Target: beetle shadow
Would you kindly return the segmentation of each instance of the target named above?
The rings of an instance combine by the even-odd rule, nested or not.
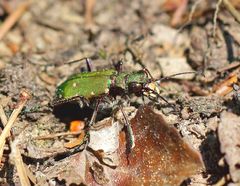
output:
[[[58,118],[61,122],[68,124],[72,121],[74,120],[89,121],[90,121],[93,114],[94,110],[91,106],[86,105],[82,107],[81,108],[77,102],[68,102],[70,103],[65,103],[61,105],[55,106],[53,109],[53,113],[57,119]],[[112,108],[111,106],[105,106],[108,104],[104,104],[104,103],[99,106],[98,114],[97,112],[96,122],[103,119],[103,118],[111,116]]]
[[[209,184],[214,184],[218,182],[222,177],[222,176],[226,175],[227,171],[227,167],[223,167],[219,165],[219,162],[222,157],[222,155],[220,151],[220,146],[219,142],[215,133],[209,132],[207,135],[205,140],[201,143],[200,150],[203,160],[206,170],[206,174],[210,175],[210,176],[207,180]]]
[[[57,119],[58,118],[61,122],[65,123],[69,123],[74,120],[80,120],[85,121],[83,120],[88,120],[91,118],[93,111],[93,109],[89,107],[85,106],[84,106],[81,108],[78,103],[64,103],[66,104],[59,105],[54,107],[53,112],[53,113]]]

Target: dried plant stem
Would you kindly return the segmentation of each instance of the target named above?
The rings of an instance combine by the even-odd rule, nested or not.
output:
[[[2,105],[0,105],[0,118],[3,125],[5,127],[7,123],[7,118],[3,109]],[[1,148],[0,151],[0,157],[2,157],[4,149],[5,148]],[[7,140],[4,140],[4,145],[6,141]]]
[[[26,10],[28,8],[29,4],[29,2],[24,2],[26,3],[22,3],[14,12],[10,14],[3,24],[1,25],[0,30],[0,41],[5,35],[12,27],[20,18]]]
[[[192,22],[194,15],[195,12],[198,6],[203,0],[198,0],[194,2],[193,6],[192,6],[188,17],[184,23],[183,21],[183,25],[178,29],[177,33],[179,33],[188,25]],[[176,40],[175,37],[174,39]]]
[[[0,136],[0,152],[3,152],[3,150],[5,143],[6,139],[9,135],[11,128],[12,127],[14,123],[17,118],[17,117],[26,103],[29,98],[30,100],[30,95],[27,91],[23,90],[20,94],[20,100],[17,105],[17,106],[16,110],[15,108],[11,115],[5,127]],[[0,161],[1,163],[3,153],[1,153],[0,156]]]
[[[12,144],[11,147],[12,153],[10,154],[14,155],[12,157],[14,158],[14,162],[17,169],[18,177],[19,175],[20,181],[22,186],[29,186],[31,185],[29,180],[28,177],[24,164],[22,158],[19,148],[17,146],[18,143],[16,139]]]
[[[174,26],[178,25],[180,21],[181,20],[183,15],[187,8],[188,0],[182,0],[180,5],[178,7],[174,13],[171,21],[171,25]]]
[[[7,118],[3,109],[2,105],[0,105],[0,119],[4,127],[6,126],[8,118],[7,120]]]
[[[27,91],[23,90],[20,94],[20,100],[17,105],[18,106],[12,113],[10,117],[9,121],[7,121],[7,118],[3,109],[2,105],[0,105],[0,118],[2,122],[5,127],[0,137],[0,143],[2,146],[2,148],[0,150],[0,159],[1,159],[3,152],[3,148],[7,137],[9,136],[11,127],[16,119],[18,115],[21,111],[23,107],[26,103],[29,98],[30,100],[30,95]],[[17,145],[18,143],[16,139],[15,141],[11,143],[11,150],[12,156],[14,159],[15,165],[17,169],[18,174],[20,179],[21,185],[31,186],[29,185],[31,185],[29,180],[28,177],[31,179],[34,184],[36,184],[36,180],[34,176],[25,166],[22,159],[20,151]]]
[[[216,35],[216,31],[217,19],[219,11],[221,5],[223,0],[218,0],[218,2],[217,2],[215,11],[213,21],[213,37],[214,39]]]
[[[26,174],[31,181],[34,185],[37,185],[37,180],[35,176],[33,174],[25,164],[23,164],[24,166],[24,168],[26,172]]]
[[[223,0],[223,3],[224,5],[236,20],[237,21],[240,23],[240,15],[239,11],[235,9],[235,8],[231,3],[229,0]]]
[[[90,25],[94,23],[93,18],[93,11],[96,1],[97,0],[86,0],[85,11],[85,23],[86,25]]]
[[[53,134],[43,135],[45,136],[39,136],[33,139],[37,140],[52,139],[58,137],[72,135],[78,135],[82,133],[82,131],[78,131],[76,132],[65,132]]]

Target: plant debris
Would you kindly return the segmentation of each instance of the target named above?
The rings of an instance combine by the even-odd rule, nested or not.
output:
[[[239,134],[240,130],[240,119],[237,115],[224,111],[221,115],[221,121],[218,128],[218,133],[219,139],[221,146],[221,151],[224,155],[225,160],[229,167],[229,171],[232,179],[234,183],[240,183],[240,159],[239,161],[240,153],[240,144],[239,146],[240,138]]]

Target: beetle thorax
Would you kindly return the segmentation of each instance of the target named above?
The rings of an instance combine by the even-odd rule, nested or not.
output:
[[[115,78],[114,83],[114,87],[120,88],[125,91],[124,92],[132,94],[131,93],[137,94],[135,95],[139,96],[142,95],[144,85],[147,83],[148,83],[149,80],[146,74],[142,71],[137,71],[139,72],[125,73],[120,73],[116,76],[113,78]]]

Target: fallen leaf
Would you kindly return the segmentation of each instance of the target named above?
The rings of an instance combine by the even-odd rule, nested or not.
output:
[[[49,180],[57,177],[60,181],[64,180],[66,181],[66,185],[77,184],[84,184],[88,166],[87,167],[86,151],[84,151],[79,153],[78,153],[68,157],[60,161],[54,163],[54,166],[47,167],[43,172],[46,176],[47,179]]]
[[[87,185],[96,185],[100,184],[109,185],[123,185],[127,186],[144,185],[179,185],[182,181],[196,173],[202,168],[202,161],[198,152],[190,147],[180,136],[176,129],[170,126],[166,123],[161,115],[156,114],[150,107],[146,106],[144,107],[140,107],[136,115],[131,121],[131,125],[133,130],[135,141],[135,145],[130,154],[126,155],[126,134],[124,131],[119,133],[119,126],[118,122],[114,122],[110,117],[97,123],[96,124],[98,129],[90,131],[90,142],[87,151],[80,152],[86,154],[87,162],[81,160],[82,156],[79,157],[78,163],[82,168],[85,166],[84,170],[88,170],[85,176],[80,179],[84,180]],[[118,164],[112,165],[107,163],[98,157],[103,157],[110,159],[110,162],[115,162],[114,157],[120,158]],[[78,168],[75,161],[75,164],[74,169]],[[111,155],[107,157],[106,154]]]
[[[107,118],[97,123],[97,124],[100,129],[96,129],[96,130],[91,129],[89,132],[90,137],[90,141],[88,145],[88,147],[94,150],[95,151],[101,150],[105,152],[106,153],[112,153],[118,150],[119,144],[118,137],[120,129],[118,122],[113,122],[113,119],[109,118]]]
[[[229,170],[231,177],[233,181],[240,184],[240,134],[240,117],[232,113],[226,112],[226,111],[221,114],[221,122],[219,123],[218,132],[219,139],[221,147],[221,151],[224,155],[224,157],[226,161],[229,166]]]
[[[102,165],[96,162],[94,162],[91,167],[91,170],[93,173],[94,178],[97,183],[101,185],[106,184],[110,181],[109,180],[106,176],[104,172],[104,169]]]
[[[197,172],[202,166],[202,162],[199,153],[191,148],[180,136],[176,129],[170,126],[166,123],[161,115],[156,114],[150,107],[146,106],[144,107],[140,107],[136,115],[131,121],[135,139],[135,146],[130,154],[126,158],[125,150],[121,147],[121,165],[114,171],[112,171],[111,180],[114,185],[179,185],[184,180]]]

